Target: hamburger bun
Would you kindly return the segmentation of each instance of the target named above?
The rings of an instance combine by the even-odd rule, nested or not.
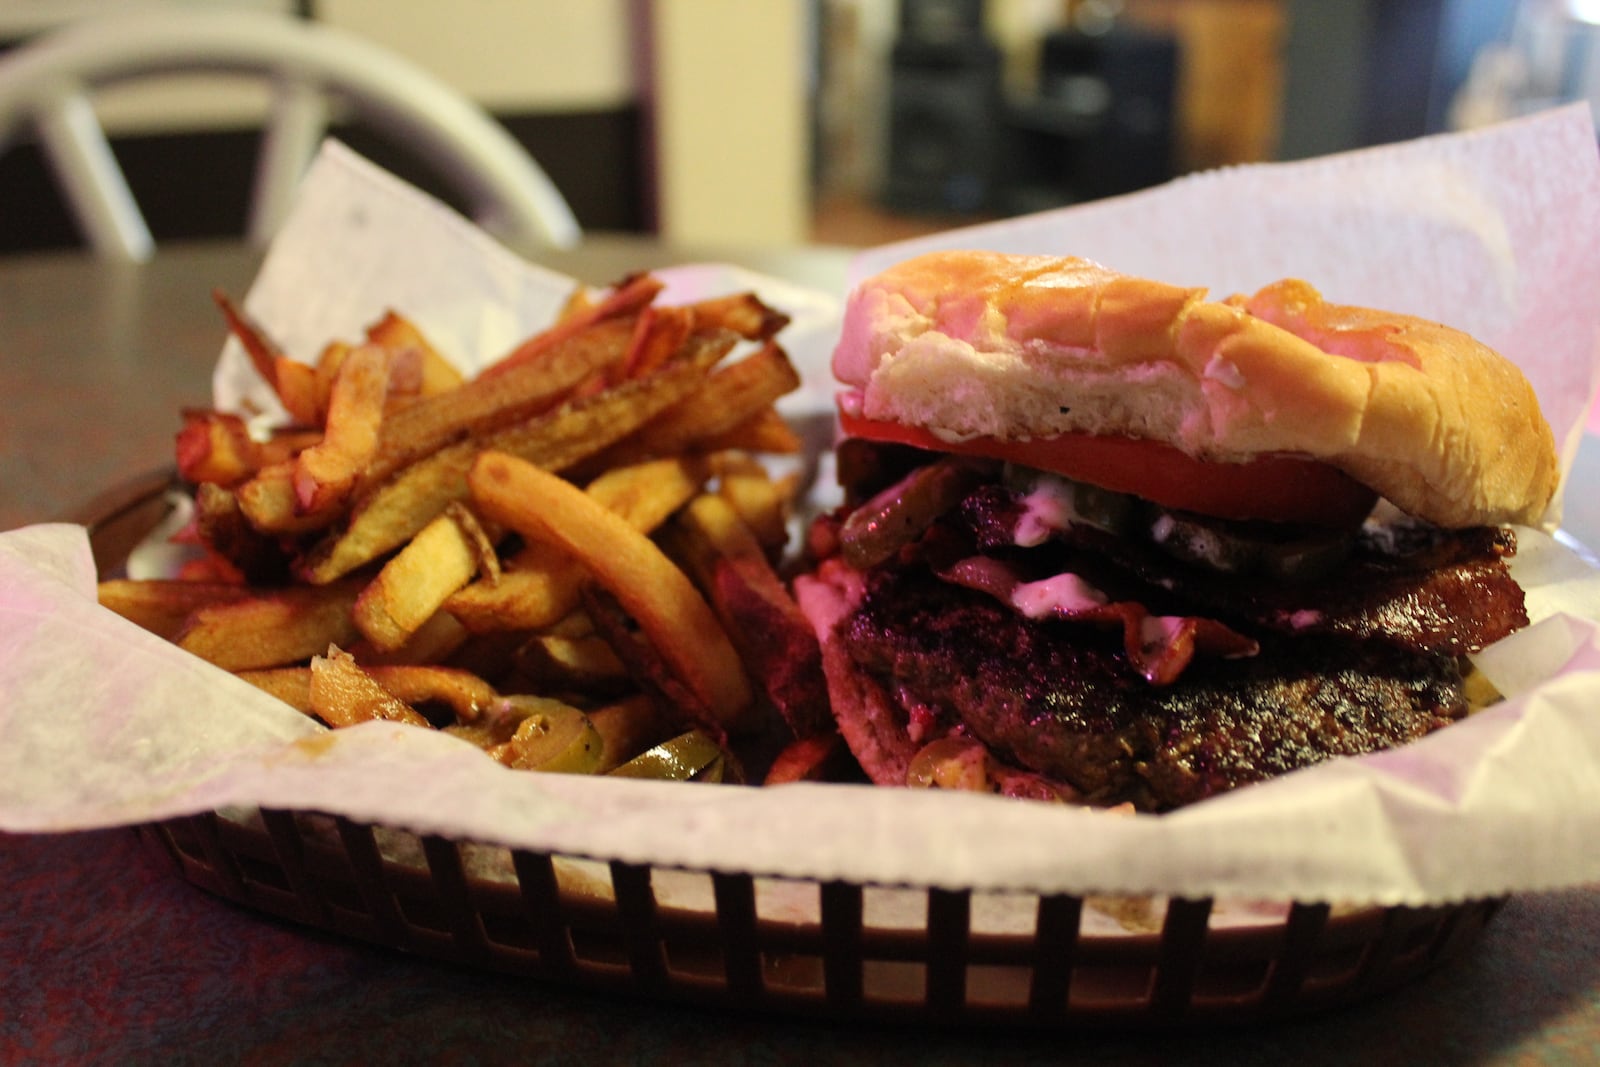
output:
[[[1248,297],[1209,301],[1204,290],[1126,276],[1084,259],[943,250],[906,261],[862,282],[850,296],[832,367],[838,381],[859,391],[862,416],[924,429],[949,442],[985,435],[1013,442],[1071,432],[1159,440],[1199,460],[1233,464],[1271,453],[1310,456],[1345,472],[1411,515],[1444,527],[1537,523],[1551,502],[1560,473],[1554,441],[1531,386],[1516,365],[1464,333],[1417,317],[1325,302],[1315,288],[1299,280],[1279,281]]]

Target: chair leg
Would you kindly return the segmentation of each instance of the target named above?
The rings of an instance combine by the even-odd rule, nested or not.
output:
[[[252,193],[248,238],[255,245],[266,245],[274,236],[289,211],[298,184],[323,138],[329,119],[329,105],[325,90],[302,79],[279,79],[275,85],[271,113],[263,133]]]
[[[64,195],[70,200],[85,236],[95,251],[104,256],[142,262],[151,256],[155,244],[87,96],[75,90],[46,101],[35,115],[39,134]]]

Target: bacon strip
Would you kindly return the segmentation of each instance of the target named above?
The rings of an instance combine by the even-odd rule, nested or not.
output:
[[[1049,616],[1061,620],[1121,627],[1127,658],[1153,686],[1172,685],[1198,654],[1232,659],[1257,655],[1260,644],[1216,620],[1197,616],[1155,616],[1138,602],[1120,601],[1111,603],[1054,605]],[[990,557],[972,555],[936,572],[942,580],[989,594],[1015,610],[1015,594],[1023,582],[1008,564]]]

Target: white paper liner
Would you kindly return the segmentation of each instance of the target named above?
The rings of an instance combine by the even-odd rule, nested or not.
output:
[[[1162,816],[1120,816],[965,794],[824,785],[734,788],[509,772],[447,735],[377,723],[329,733],[276,701],[97,607],[87,540],[78,527],[39,526],[0,535],[0,828],[52,832],[133,823],[232,806],[316,809],[448,837],[607,859],[804,879],[1042,892],[1157,894],[1421,904],[1595,882],[1600,867],[1600,715],[1600,577],[1541,533],[1523,530],[1518,569],[1539,624],[1483,657],[1515,698],[1405,748],[1357,760],[1336,760]],[[1585,395],[1595,372],[1600,172],[1588,109],[1577,107],[1484,132],[1298,164],[1221,172],[1124,199],[948,235],[938,242],[1088,254],[1118,268],[1243,291],[1285,273],[1314,278],[1329,296],[1433,315],[1475,329],[1525,365],[1561,438],[1581,420],[1571,392]],[[496,357],[558,307],[570,284],[509,257],[448,212],[334,145],[319,157],[296,212],[246,303],[292,353],[310,359],[329,338],[354,336],[389,306],[401,310],[466,367]],[[678,299],[750,284],[801,319],[788,344],[808,381],[790,412],[827,411],[827,341],[839,294],[813,294],[722,267],[672,273]],[[261,395],[230,351],[216,372],[219,401]],[[900,246],[861,257],[858,273],[912,251]]]

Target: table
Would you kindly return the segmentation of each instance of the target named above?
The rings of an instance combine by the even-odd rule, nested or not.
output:
[[[1467,956],[1384,998],[1333,1014],[1249,1032],[1062,1036],[915,1032],[888,1026],[843,1026],[655,1004],[467,971],[293,926],[214,898],[175,877],[168,859],[128,830],[0,838],[0,1062],[382,1062],[447,1058],[462,1062],[903,1062],[962,1065],[1000,1057],[1020,1063],[1080,1058],[1097,1064],[1422,1062],[1589,1063],[1600,1059],[1600,896],[1592,889],[1513,897]],[[9,399],[0,429],[0,529],[71,513],[104,487],[168,462],[180,407],[208,403],[210,370],[223,332],[209,290],[243,293],[256,265],[255,254],[233,246],[187,246],[164,251],[145,268],[106,264],[71,255],[28,257],[0,264],[0,390]],[[622,238],[600,239],[544,261],[592,282],[607,282],[629,270],[708,256]],[[722,257],[825,289],[840,285],[848,256],[842,250],[800,249]],[[1589,494],[1573,512],[1574,527],[1587,543],[1600,545],[1600,522]],[[1600,483],[1595,437],[1579,457],[1587,484]]]

